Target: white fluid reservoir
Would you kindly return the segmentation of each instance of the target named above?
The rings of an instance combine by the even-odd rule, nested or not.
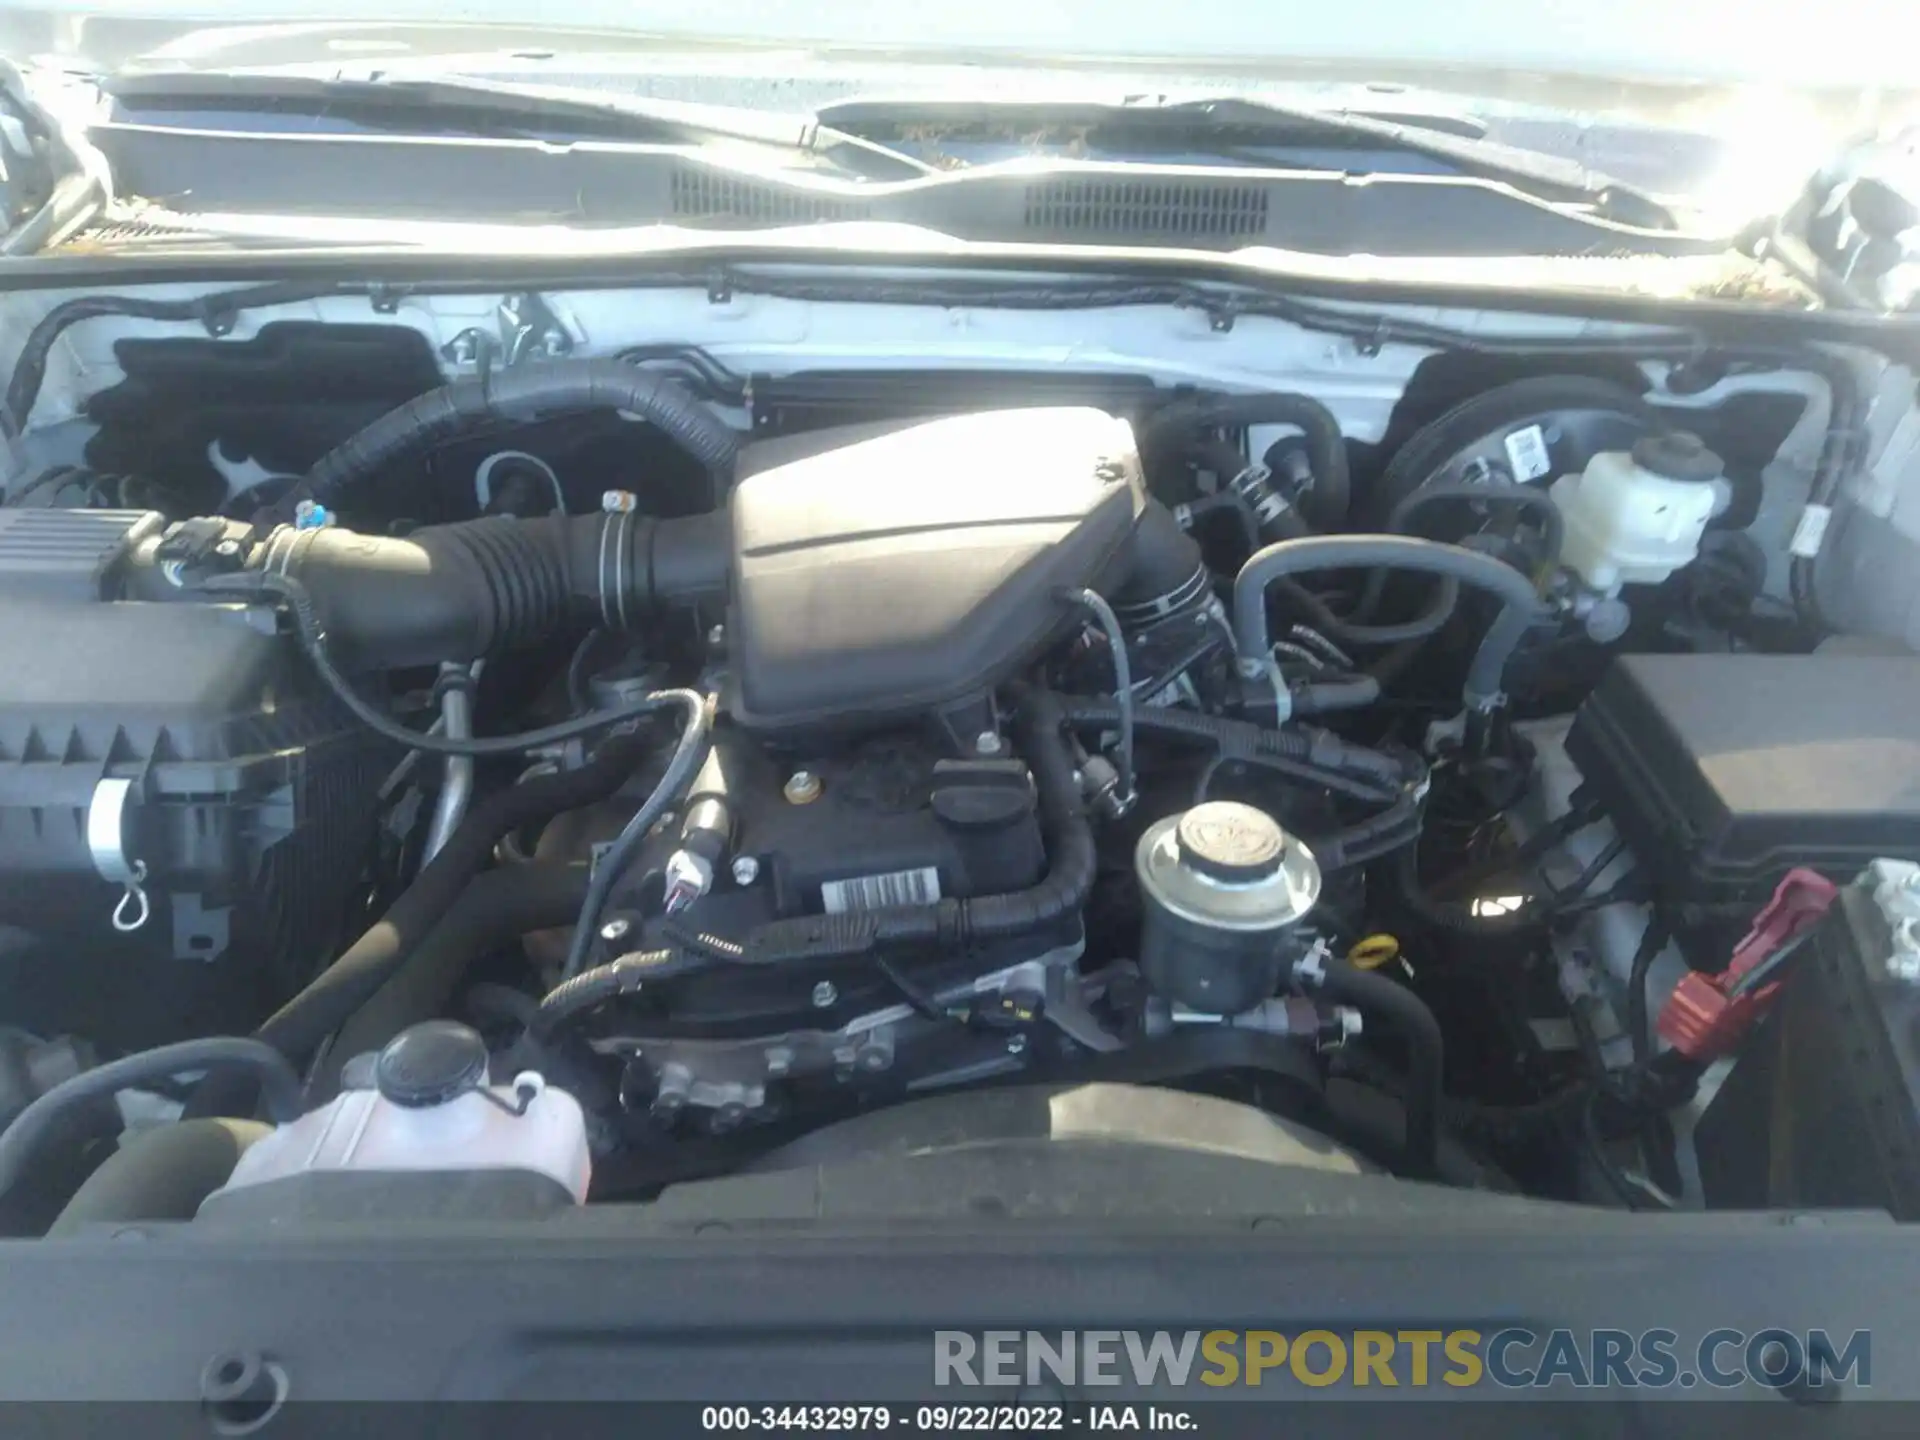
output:
[[[565,1091],[546,1086],[537,1074],[522,1074],[509,1086],[487,1086],[487,1054],[483,1040],[467,1026],[439,1020],[411,1027],[382,1051],[374,1067],[375,1088],[345,1091],[332,1102],[278,1128],[243,1153],[224,1189],[228,1191],[298,1174],[326,1171],[389,1172],[523,1170],[551,1176],[579,1202],[585,1201],[590,1177],[590,1156],[584,1118],[579,1104]]]
[[[1706,525],[1728,493],[1720,459],[1693,434],[1676,432],[1644,438],[1630,452],[1610,451],[1595,455],[1582,472],[1555,480],[1550,492],[1566,523],[1561,563],[1597,592],[1611,597],[1624,585],[1660,583],[1696,558]]]

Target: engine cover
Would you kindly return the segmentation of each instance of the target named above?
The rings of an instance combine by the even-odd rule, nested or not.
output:
[[[748,457],[731,505],[734,553],[730,616],[731,711],[741,723],[765,732],[880,722],[967,703],[1009,677],[1079,614],[1056,594],[1095,583],[1125,542],[1145,499],[1131,427],[1099,410],[1053,408],[959,416],[865,437],[780,464],[778,451]]]

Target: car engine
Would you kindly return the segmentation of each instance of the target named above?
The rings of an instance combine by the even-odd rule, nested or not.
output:
[[[0,1201],[15,1232],[68,1224],[133,1150],[211,1123],[246,1124],[231,1168],[178,1219],[315,1213],[344,1175],[387,1186],[445,1171],[539,1176],[544,1204],[633,1199],[791,1154],[858,1156],[862,1119],[948,1095],[1103,1084],[1197,1090],[1245,1104],[1405,1179],[1646,1209],[1826,1203],[1920,1212],[1905,971],[1920,953],[1920,659],[1823,619],[1794,515],[1830,512],[1863,388],[1829,352],[1727,351],[1712,365],[1553,350],[1509,362],[1430,343],[1374,433],[1351,434],[1330,399],[1121,376],[732,369],[692,344],[563,351],[450,377],[440,361],[366,365],[367,328],[302,322],[258,375],[221,392],[205,379],[245,338],[126,332],[69,425],[35,428],[11,391],[16,470],[0,515],[0,915],[8,1029],[0,1033]],[[1848,1168],[1791,1139],[1814,1114],[1855,1139]],[[912,1144],[980,1141],[947,1109]],[[1811,477],[1779,458],[1812,436]]]

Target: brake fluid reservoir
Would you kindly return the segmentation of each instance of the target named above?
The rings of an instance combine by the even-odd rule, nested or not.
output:
[[[228,1191],[294,1175],[325,1171],[398,1172],[518,1169],[548,1175],[584,1203],[590,1176],[590,1157],[584,1116],[576,1100],[529,1071],[509,1086],[488,1086],[486,1044],[476,1032],[453,1021],[432,1021],[409,1028],[382,1050],[374,1066],[375,1088],[347,1090],[332,1102],[276,1129],[243,1153],[224,1189]]]
[[[1561,562],[1595,591],[1611,597],[1625,584],[1660,583],[1695,559],[1706,524],[1728,494],[1720,459],[1691,433],[1675,432],[1643,438],[1630,452],[1608,451],[1595,455],[1582,472],[1555,480],[1550,492],[1566,523]]]

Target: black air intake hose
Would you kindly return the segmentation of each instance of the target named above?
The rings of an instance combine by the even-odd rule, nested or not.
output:
[[[1008,894],[835,915],[811,916],[772,922],[751,931],[738,959],[749,965],[862,954],[880,945],[920,943],[954,948],[979,939],[1025,934],[1083,909],[1096,873],[1093,835],[1084,814],[1072,756],[1063,734],[1064,716],[1059,700],[1047,691],[1022,690],[1013,739],[1032,771],[1050,866],[1046,876],[1032,888]]]
[[[287,511],[302,498],[311,498],[331,508],[349,504],[352,490],[404,455],[455,436],[481,421],[528,422],[545,415],[572,411],[615,410],[638,414],[656,426],[723,481],[729,479],[738,444],[734,432],[693,396],[660,373],[613,360],[559,360],[483,374],[430,391],[380,418],[318,460],[306,480],[282,505]]]
[[[567,628],[584,624],[618,631],[637,625],[657,607],[719,596],[726,590],[731,540],[725,511],[665,521],[624,513],[528,518],[494,517],[424,528],[402,537],[367,536],[338,528],[276,529],[248,556],[248,567],[297,581],[311,598],[328,637],[329,650],[347,667],[398,668],[467,660],[544,641]],[[156,564],[170,558],[167,540],[140,549],[141,567],[130,590],[134,598],[168,598],[171,587]]]

